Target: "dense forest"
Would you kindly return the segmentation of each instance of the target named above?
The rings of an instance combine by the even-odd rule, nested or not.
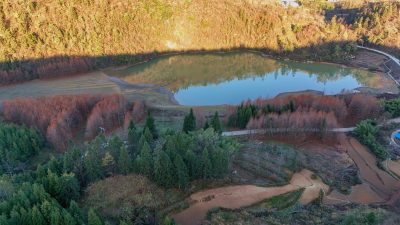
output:
[[[166,51],[211,50],[242,48],[261,49],[270,53],[290,55],[302,58],[333,61],[342,61],[350,57],[355,48],[354,41],[384,47],[389,47],[395,51],[399,48],[399,15],[400,3],[395,2],[389,3],[352,4],[350,0],[335,6],[341,10],[350,11],[346,17],[336,16],[334,5],[325,1],[319,1],[315,4],[308,1],[300,1],[302,6],[287,8],[275,1],[268,1],[264,3],[254,3],[254,1],[203,0],[197,1],[150,0],[121,1],[117,0],[49,1],[21,1],[17,4],[12,0],[0,1],[0,80],[2,84],[44,77],[82,72],[111,65],[133,63]]]
[[[201,179],[221,178],[227,173],[232,154],[236,151],[238,144],[233,140],[222,137],[212,129],[181,132],[168,131],[160,133],[154,123],[153,117],[148,113],[143,129],[139,129],[131,119],[127,128],[128,141],[124,143],[118,136],[107,137],[102,133],[83,146],[72,146],[63,154],[51,158],[48,163],[37,165],[36,170],[25,169],[21,170],[20,166],[43,148],[44,139],[37,131],[21,126],[10,124],[0,124],[0,134],[2,138],[0,144],[0,159],[2,163],[1,174],[0,223],[6,225],[10,224],[27,225],[35,224],[40,225],[75,225],[79,224],[100,225],[105,224],[94,209],[81,209],[76,202],[81,198],[83,189],[92,183],[105,178],[119,174],[125,175],[135,173],[146,177],[164,188],[177,188],[185,191],[191,181]],[[125,217],[112,218],[120,224],[163,224],[163,218],[159,218],[154,210],[140,206]],[[173,221],[167,218],[164,224],[173,225]],[[10,164],[16,160],[20,163]]]

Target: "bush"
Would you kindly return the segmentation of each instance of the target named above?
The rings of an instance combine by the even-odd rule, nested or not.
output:
[[[359,123],[354,131],[355,134],[359,141],[368,147],[375,155],[378,159],[383,160],[387,158],[388,154],[384,147],[379,144],[375,138],[379,131],[378,126],[377,128],[376,123],[371,120],[364,120]]]

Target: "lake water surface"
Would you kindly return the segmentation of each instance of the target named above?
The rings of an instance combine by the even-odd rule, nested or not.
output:
[[[253,53],[245,53],[204,54],[168,56],[157,59],[153,61],[118,71],[113,72],[113,75],[132,83],[148,83],[161,85],[172,91],[176,100],[183,105],[205,105],[236,104],[248,99],[255,99],[259,97],[273,97],[281,93],[309,90],[315,90],[330,94],[335,94],[361,87],[379,87],[381,76],[365,70],[347,68],[337,65],[318,63],[304,63],[292,61],[276,60]]]

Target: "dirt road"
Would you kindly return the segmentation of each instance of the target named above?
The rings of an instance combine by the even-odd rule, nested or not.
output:
[[[302,188],[306,188],[299,201],[303,204],[307,204],[316,198],[317,198],[321,189],[326,193],[330,188],[318,178],[314,179],[311,178],[312,172],[307,170],[303,170],[295,174],[294,174],[289,184],[281,187],[271,187],[265,188],[252,185],[244,185],[230,186],[206,190],[195,193],[190,196],[190,201],[194,203],[188,208],[173,216],[176,222],[181,225],[199,225],[205,217],[208,211],[213,208],[220,207],[231,209],[239,208],[251,205],[266,199]]]

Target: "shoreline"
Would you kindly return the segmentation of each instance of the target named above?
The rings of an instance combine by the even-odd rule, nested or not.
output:
[[[122,66],[114,66],[95,71],[46,78],[4,85],[0,85],[0,89],[3,87],[12,87],[31,82],[48,81],[61,81],[65,79],[89,76],[98,73],[103,74],[108,81],[114,83],[120,90],[134,90],[151,89],[157,93],[162,94],[167,96],[168,100],[167,104],[173,106],[186,106],[180,104],[174,97],[174,93],[163,86],[155,84],[129,83],[107,72],[107,71],[119,71],[137,66],[165,57],[180,55],[195,55],[214,54],[221,55],[235,53],[251,53],[259,55],[262,57],[274,60],[279,60],[290,61],[300,63],[305,63],[309,64],[311,63],[332,65],[344,68],[358,69],[371,72],[382,78],[390,78],[390,73],[379,71],[372,71],[370,69],[360,66],[356,66],[356,64],[349,64],[352,62],[345,63],[341,63],[312,61],[296,60],[288,58],[282,58],[278,56],[271,55],[261,50],[245,49],[240,49],[234,50],[197,51],[177,52],[173,52],[157,55],[150,58],[133,64],[129,64]],[[389,90],[395,88],[387,85],[385,87],[376,88],[367,86],[363,86],[350,90],[345,93],[354,93],[359,92],[367,94],[373,94],[377,95],[382,94],[393,94],[394,92]],[[275,96],[276,97],[284,96],[290,94],[299,94],[312,92],[321,94],[321,91],[308,89],[307,90],[283,92]],[[151,104],[155,107],[159,104]],[[345,94],[343,93],[339,93],[335,95]],[[395,82],[392,84],[398,86]],[[390,79],[392,83],[394,80]]]

